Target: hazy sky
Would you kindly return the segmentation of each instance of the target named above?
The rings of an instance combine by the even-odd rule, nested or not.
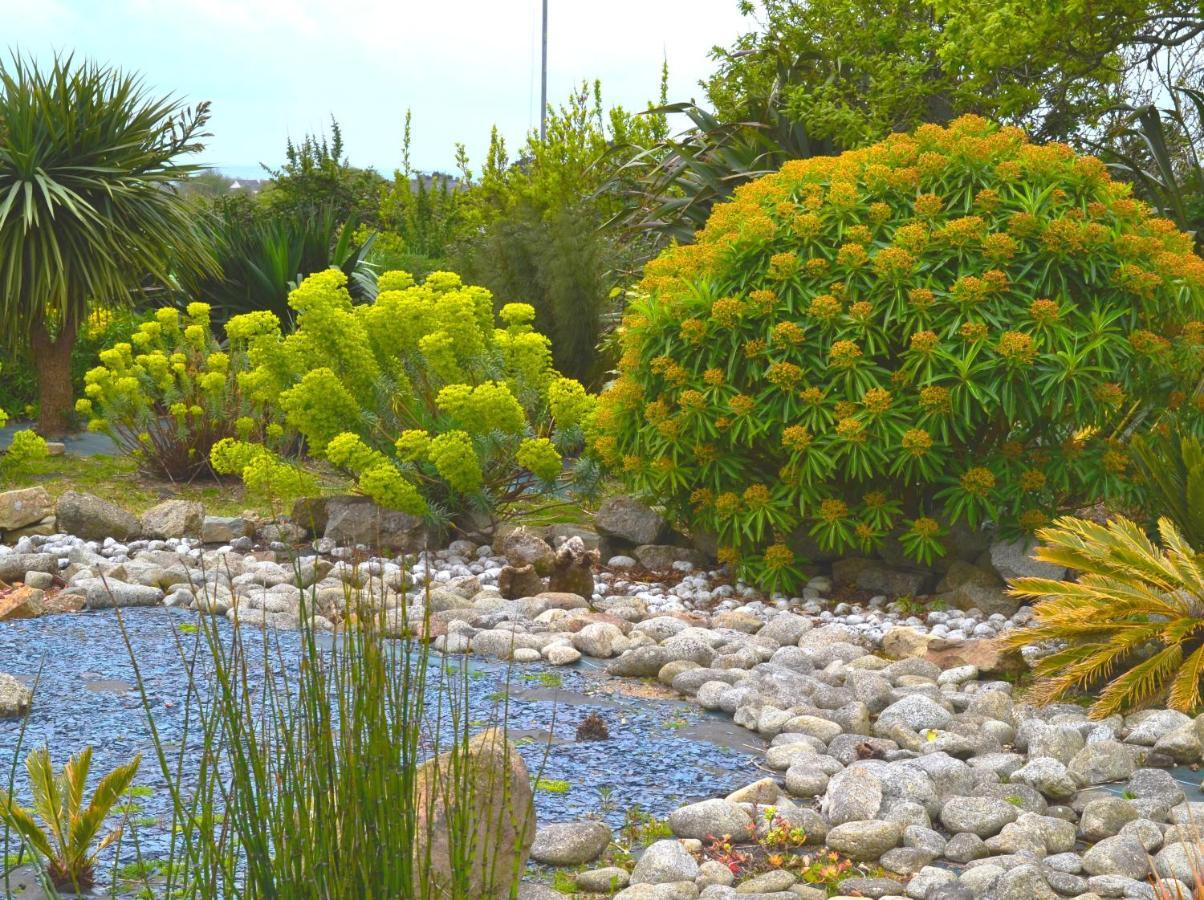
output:
[[[140,71],[153,88],[176,92],[189,101],[211,100],[212,116],[204,162],[246,174],[259,162],[280,163],[286,139],[324,128],[332,112],[340,121],[351,162],[390,171],[399,164],[403,114],[413,109],[413,164],[422,169],[451,169],[454,142],[464,141],[474,162],[482,158],[491,126],[496,123],[512,147],[539,121],[539,0],[35,0],[0,0],[0,44],[45,58],[57,51],[71,51]],[[710,71],[709,50],[716,44],[728,44],[751,23],[739,16],[736,0],[549,0],[549,101],[560,102],[580,79],[602,79],[604,101],[639,109],[656,96],[662,57],[670,61],[670,100],[702,97],[696,83]]]

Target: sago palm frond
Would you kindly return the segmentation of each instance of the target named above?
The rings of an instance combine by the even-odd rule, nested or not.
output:
[[[140,755],[124,766],[118,767],[101,779],[87,807],[82,804],[92,757],[92,748],[88,747],[68,760],[59,774],[55,773],[49,750],[45,748],[31,752],[25,759],[34,809],[28,810],[18,805],[7,792],[0,790],[0,821],[12,828],[30,849],[44,858],[50,879],[57,888],[87,889],[92,883],[92,874],[98,853],[118,838],[122,830],[120,824],[96,843],[97,835],[115,805],[131,784],[140,764]]]
[[[1035,600],[1033,626],[1004,635],[1001,644],[1014,650],[1029,644],[1050,643],[1060,646],[1033,666],[1038,680],[1032,696],[1039,701],[1055,701],[1082,690],[1101,690],[1090,714],[1098,718],[1160,702],[1189,713],[1201,706],[1201,679],[1204,673],[1204,577],[1196,553],[1168,518],[1158,521],[1161,546],[1150,540],[1135,523],[1119,516],[1103,525],[1065,516],[1037,533],[1042,543],[1034,558],[1078,570],[1078,581],[1020,577],[1011,582],[1011,595]]]

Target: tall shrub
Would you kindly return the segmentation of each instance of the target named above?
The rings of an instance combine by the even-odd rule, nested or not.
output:
[[[1109,178],[1103,165],[1060,144],[1032,145],[1021,131],[967,116],[948,128],[926,126],[859,151],[785,164],[780,172],[740,188],[734,201],[717,207],[695,244],[672,248],[650,264],[623,327],[620,377],[602,397],[596,447],[635,487],[664,501],[690,528],[717,533],[725,555],[772,585],[787,586],[797,572],[788,537],[804,529],[827,551],[870,550],[897,531],[909,556],[924,561],[942,552],[941,531],[956,520],[1032,531],[1059,511],[1132,494],[1127,441],[1132,425],[1185,402],[1200,376],[1204,328],[1204,262],[1192,252],[1192,241]]]

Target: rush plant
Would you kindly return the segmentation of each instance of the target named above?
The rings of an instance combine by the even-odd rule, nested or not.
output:
[[[930,125],[839,156],[787,162],[779,172],[741,187],[732,202],[717,206],[694,244],[671,248],[647,266],[641,291],[624,319],[619,377],[603,395],[596,419],[596,451],[637,489],[662,501],[688,528],[717,535],[724,559],[741,563],[743,573],[777,589],[797,583],[796,537],[808,535],[824,552],[870,551],[895,534],[910,557],[925,562],[942,553],[949,524],[1033,531],[1062,511],[1135,494],[1127,440],[1135,425],[1188,402],[1202,370],[1204,261],[1194,254],[1192,240],[1110,179],[1103,164],[1059,144],[1032,145],[1021,131],[966,116],[946,128]]]

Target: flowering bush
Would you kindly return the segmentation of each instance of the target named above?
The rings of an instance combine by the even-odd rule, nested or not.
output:
[[[84,395],[77,403],[77,412],[89,417],[88,429],[107,433],[147,471],[173,479],[186,479],[210,472],[209,454],[212,447],[224,438],[264,440],[277,445],[286,438],[285,431],[261,402],[254,401],[242,390],[238,376],[246,367],[245,344],[233,339],[224,351],[210,329],[208,304],[190,303],[184,315],[174,308],[162,308],[135,330],[129,342],[119,342],[99,354],[100,365],[86,372]]]
[[[1203,261],[1192,252],[1192,241],[1110,179],[1103,165],[1060,144],[1031,145],[1021,131],[967,116],[948,127],[926,126],[859,151],[787,163],[781,171],[738,189],[733,202],[717,207],[694,245],[673,247],[647,266],[642,291],[623,321],[621,372],[596,411],[597,452],[642,491],[659,498],[691,527],[717,533],[725,559],[741,562],[745,573],[775,587],[790,586],[798,572],[788,536],[804,527],[825,551],[871,550],[894,532],[911,558],[927,561],[943,552],[942,535],[952,521],[1032,531],[1058,511],[1133,493],[1126,437],[1135,425],[1185,403],[1201,373]]]
[[[564,472],[563,454],[580,449],[584,424],[593,412],[594,400],[579,383],[559,377],[553,369],[548,339],[531,328],[534,311],[528,304],[505,304],[498,314],[505,327],[496,327],[491,294],[482,288],[463,285],[456,274],[435,271],[420,286],[405,272],[382,273],[374,302],[354,306],[342,272],[330,270],[307,277],[288,299],[296,315],[296,330],[285,337],[274,314],[258,312],[235,317],[226,325],[230,342],[246,348],[247,368],[236,377],[241,393],[273,413],[304,438],[310,452],[354,477],[359,490],[380,504],[416,515],[485,511],[526,496],[553,490]],[[262,480],[292,477],[271,463],[272,455],[230,442],[213,449],[214,468],[246,475],[249,468]]]

